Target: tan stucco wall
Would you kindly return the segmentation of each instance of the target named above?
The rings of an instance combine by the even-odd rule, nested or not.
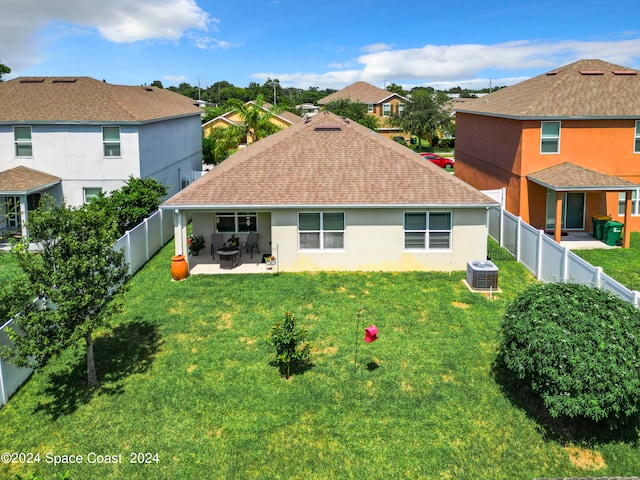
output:
[[[452,251],[404,251],[404,237],[403,222],[405,209],[353,209],[343,210],[346,218],[345,251],[306,252],[298,250],[297,219],[298,210],[275,210],[271,216],[273,250],[277,257],[280,271],[309,271],[328,270],[351,271],[402,271],[421,270],[438,271],[465,270],[467,261],[486,258],[486,209],[457,209],[453,213]]]

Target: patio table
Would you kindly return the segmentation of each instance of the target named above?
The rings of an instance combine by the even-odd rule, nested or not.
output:
[[[220,269],[233,269],[237,264],[237,254],[241,251],[234,249],[223,249],[215,251],[219,255],[220,261]]]

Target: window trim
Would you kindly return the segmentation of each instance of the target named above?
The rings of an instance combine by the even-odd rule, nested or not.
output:
[[[383,103],[382,105],[381,116],[386,117],[391,116],[392,109],[391,104],[392,103]]]
[[[346,251],[346,227],[347,223],[346,216],[346,212],[342,211],[299,211],[297,217],[297,226],[298,248],[298,252],[329,252],[333,253]],[[318,214],[320,217],[320,221],[319,230],[301,230],[300,225],[300,216],[305,214]],[[324,230],[324,214],[341,214],[343,221],[343,228],[340,230]],[[301,233],[317,233],[319,236],[319,248],[303,248],[301,244]],[[337,248],[325,247],[325,233],[342,233],[342,248]]]
[[[122,148],[121,139],[122,133],[120,125],[108,125],[106,126],[102,126],[102,134],[103,156],[105,158],[122,158]],[[105,129],[118,129],[118,141],[111,140],[107,140],[105,137]],[[118,155],[107,155],[107,146],[113,146],[118,145]]]
[[[634,141],[634,153],[636,154],[640,154],[640,120],[636,120],[635,122]]]
[[[410,252],[451,252],[453,249],[453,210],[435,210],[433,211],[407,211],[403,212],[403,251]],[[425,230],[418,229],[406,230],[406,214],[417,214],[425,214]],[[449,228],[444,230],[431,229],[430,226],[431,221],[430,216],[433,214],[449,214]],[[430,248],[430,233],[448,233],[448,248]],[[406,245],[406,233],[424,233],[424,247],[418,248],[408,248]]]
[[[560,149],[562,122],[560,121],[541,121],[540,128],[540,154],[545,155],[551,155],[560,153]],[[552,123],[558,124],[558,133],[557,137],[553,136],[544,136],[543,131],[543,125]],[[556,151],[551,152],[547,152],[543,151],[543,143],[546,139],[547,141],[552,140],[556,140]]]
[[[374,104],[369,103],[368,105],[367,103],[367,113],[371,114],[376,112],[375,111]]]
[[[14,152],[16,158],[33,158],[33,133],[31,125],[16,125],[13,127],[14,135],[14,146],[15,144]],[[17,129],[28,129],[29,133],[29,137],[28,140],[18,139],[17,134]],[[23,155],[19,154],[19,146],[30,146],[30,155]]]
[[[237,234],[258,233],[258,211],[232,211],[226,212],[222,211],[220,212],[216,212],[214,218],[214,229],[216,233],[229,234]],[[234,218],[234,231],[219,231],[219,217],[228,218]],[[247,229],[240,229],[241,220],[244,220],[244,225],[246,225],[246,217],[255,217],[255,222],[250,222],[250,223]],[[255,225],[255,229],[250,228],[252,223]]]
[[[632,189],[632,201],[631,216],[640,216],[640,188]],[[625,212],[624,212],[626,200],[626,192],[623,191],[618,193],[618,217],[624,217]]]
[[[85,205],[88,204],[101,193],[103,192],[103,188],[101,187],[83,187],[83,202]],[[90,197],[88,200],[87,194],[87,190],[98,190],[99,192],[90,195]]]

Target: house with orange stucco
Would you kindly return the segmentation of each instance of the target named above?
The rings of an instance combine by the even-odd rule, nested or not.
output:
[[[410,100],[396,93],[375,86],[365,82],[359,81],[327,96],[317,101],[319,106],[324,107],[331,102],[344,99],[354,102],[366,104],[368,109],[368,114],[374,117],[378,120],[378,133],[388,138],[398,135],[402,135],[402,129],[388,125],[388,119],[394,114],[401,114],[404,110],[405,106]]]
[[[606,215],[625,224],[623,242],[628,245],[630,231],[640,231],[640,71],[598,60],[581,60],[463,104],[456,110],[456,176],[479,189],[506,188],[506,209],[537,228],[552,232],[558,242],[563,231],[592,231],[592,217]]]

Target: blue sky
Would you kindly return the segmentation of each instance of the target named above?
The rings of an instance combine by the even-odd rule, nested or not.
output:
[[[607,3],[600,0],[494,0],[490,2],[459,0],[432,2],[409,0],[402,2],[371,0],[247,0],[243,1],[179,0],[0,0],[0,62],[13,69],[6,79],[22,76],[89,76],[115,84],[138,85],[160,80],[166,87],[184,82],[205,87],[223,79],[243,88],[251,82],[264,83],[267,78],[278,78],[283,87],[339,89],[360,79],[381,87],[392,82],[409,89],[416,86],[484,88],[493,85],[510,85],[580,59],[596,58],[640,70],[640,9],[636,0],[619,0]]]

